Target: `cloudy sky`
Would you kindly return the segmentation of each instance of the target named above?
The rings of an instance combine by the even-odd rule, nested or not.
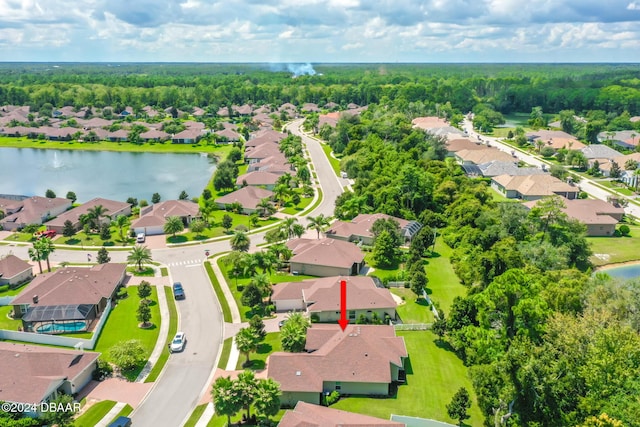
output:
[[[640,62],[640,0],[226,0],[0,0],[0,61],[43,61],[260,62]]]

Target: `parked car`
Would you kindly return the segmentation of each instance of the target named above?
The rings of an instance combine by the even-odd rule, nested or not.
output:
[[[136,236],[136,242],[139,243],[144,243],[146,239],[146,236],[144,232],[140,233],[139,232]]]
[[[183,351],[187,340],[186,341],[186,336],[184,332],[177,332],[172,341],[170,345],[170,352],[178,352]]]
[[[52,238],[56,236],[57,234],[58,233],[54,230],[45,230],[47,231],[42,231],[35,234],[35,235],[37,239],[45,238]]]
[[[181,299],[185,299],[185,295],[184,290],[181,283],[176,281],[173,285],[173,290],[174,298],[177,300]]]
[[[124,416],[120,416],[110,424],[109,423],[109,427],[130,427],[132,424],[131,418]]]

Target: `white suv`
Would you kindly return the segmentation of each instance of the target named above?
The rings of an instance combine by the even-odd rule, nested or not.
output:
[[[136,237],[136,242],[139,243],[144,243],[146,238],[145,233],[138,233]]]

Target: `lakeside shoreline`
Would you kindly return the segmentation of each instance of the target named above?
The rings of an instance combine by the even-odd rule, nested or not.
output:
[[[635,265],[640,265],[640,260],[629,260],[631,261],[626,261],[614,263],[606,264],[601,266],[597,266],[594,270],[594,272],[597,272],[611,269],[615,268],[628,266]]]
[[[51,150],[90,151],[134,152],[185,154],[205,154],[229,151],[233,144],[204,146],[199,144],[195,146],[191,144],[174,144],[170,143],[160,144],[161,143],[151,144],[147,143],[139,145],[127,142],[110,142],[106,141],[96,142],[58,141],[45,141],[16,138],[14,142],[11,137],[0,137],[0,148],[17,148]]]

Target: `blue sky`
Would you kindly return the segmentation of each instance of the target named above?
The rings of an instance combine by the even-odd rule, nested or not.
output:
[[[640,62],[640,0],[233,0],[0,0],[0,61],[46,61],[255,62]]]

